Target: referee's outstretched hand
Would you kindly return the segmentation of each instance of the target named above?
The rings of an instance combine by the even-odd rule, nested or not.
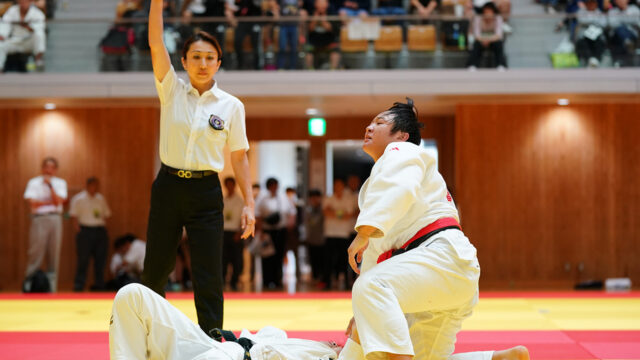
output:
[[[253,208],[246,206],[243,209],[241,219],[241,224],[243,231],[241,238],[246,240],[250,236],[255,236],[255,222],[256,222]]]

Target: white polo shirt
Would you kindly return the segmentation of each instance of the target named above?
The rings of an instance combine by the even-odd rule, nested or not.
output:
[[[50,188],[45,184],[43,176],[39,176],[32,178],[28,183],[24,195],[24,199],[40,201],[48,201],[52,200],[52,196]],[[67,199],[67,185],[65,180],[55,177],[51,177],[50,182],[57,196],[63,199]],[[45,205],[37,207],[33,213],[34,214],[59,213],[63,213],[63,207],[61,203],[60,205]]]
[[[325,237],[342,238],[349,238],[354,229],[353,224],[354,206],[353,199],[347,191],[345,190],[339,199],[335,193],[330,197],[324,198],[323,207],[324,209],[331,208],[335,211],[336,217],[331,217],[325,216],[324,221],[324,233]],[[350,217],[346,217],[348,213]]]
[[[72,216],[77,218],[80,225],[91,227],[105,226],[105,219],[111,216],[111,211],[104,197],[99,192],[92,196],[85,190],[74,196],[71,200],[69,214]]]
[[[161,111],[159,153],[161,162],[173,168],[198,171],[211,170],[219,172],[224,168],[224,146],[228,143],[230,151],[245,150],[249,149],[246,133],[244,106],[240,100],[217,87],[217,80],[211,89],[200,95],[196,89],[189,83],[177,77],[175,70],[172,66],[161,82],[156,79],[156,87],[161,103]],[[219,128],[215,128],[210,123],[214,123]]]
[[[223,212],[224,216],[224,230],[236,232],[241,230],[241,221],[242,211],[244,207],[244,201],[242,197],[236,192],[234,192],[233,196],[228,196],[224,197],[223,204],[224,202],[224,208]]]

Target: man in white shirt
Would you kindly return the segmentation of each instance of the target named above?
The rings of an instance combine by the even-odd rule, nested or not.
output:
[[[25,275],[27,279],[41,267],[45,253],[47,256],[47,274],[52,292],[57,291],[57,276],[62,236],[62,222],[63,204],[67,198],[67,186],[66,181],[55,176],[58,169],[58,161],[52,157],[46,157],[42,163],[42,175],[31,179],[28,183],[23,197],[28,201],[31,211],[31,219],[27,265]],[[28,280],[24,287],[28,290]]]
[[[43,56],[46,48],[45,21],[46,17],[44,13],[33,4],[31,0],[18,0],[16,5],[11,6],[5,13],[0,24],[0,69],[4,69],[6,58],[8,54],[29,52],[34,54],[36,65],[43,66]]]
[[[238,286],[238,280],[243,268],[243,242],[241,238],[242,231],[241,224],[241,218],[244,201],[236,190],[236,180],[232,177],[228,177],[224,179],[224,186],[226,190],[226,195],[223,200],[224,206],[224,231],[223,254],[223,277],[225,280],[229,264],[232,266],[232,273],[230,283],[232,290],[236,291]]]
[[[74,291],[83,291],[85,284],[86,274],[90,259],[93,258],[94,272],[94,284],[91,290],[103,290],[105,286],[104,281],[104,272],[108,250],[108,237],[105,220],[111,216],[111,211],[103,195],[99,193],[99,180],[95,177],[89,177],[86,183],[86,190],[75,195],[71,200],[69,213],[71,217],[76,236],[77,268],[74,283]]]
[[[345,189],[345,182],[341,179],[334,179],[333,194],[325,198],[323,203],[325,247],[326,262],[325,273],[322,280],[330,290],[332,287],[332,278],[334,274],[338,278],[340,290],[345,288],[346,277],[348,265],[347,258],[347,249],[350,242],[349,238],[353,228],[351,223],[354,211],[353,202],[352,198]]]
[[[456,207],[443,179],[437,170],[435,158],[419,146],[421,126],[413,102],[410,98],[408,103],[396,103],[388,110],[377,115],[366,129],[363,150],[373,158],[375,163],[370,176],[360,190],[359,199],[360,212],[356,225],[357,235],[348,249],[349,261],[354,271],[361,274],[353,286],[352,301],[354,316],[349,327],[351,338],[345,346],[345,351],[360,351],[361,355],[348,359],[381,358],[393,360],[432,359],[447,359],[452,356],[457,335],[465,318],[469,317],[478,300],[478,283],[480,271],[475,248],[463,234],[460,227]],[[464,354],[465,359],[517,358],[528,359],[528,353],[523,346],[501,352],[488,351]],[[356,262],[361,262],[360,270]]]
[[[279,187],[278,179],[273,178],[269,178],[266,182],[267,191],[261,194],[256,203],[256,209],[257,229],[263,231],[268,234],[275,248],[275,254],[262,258],[263,284],[266,288],[274,289],[282,287],[282,267],[285,254],[287,235],[287,227],[295,223],[296,210],[287,197],[282,193],[278,191]]]

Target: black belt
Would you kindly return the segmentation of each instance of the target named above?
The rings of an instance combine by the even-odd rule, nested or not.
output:
[[[187,170],[177,169],[170,167],[162,163],[161,168],[162,170],[170,174],[175,175],[181,178],[200,178],[217,174],[217,172],[212,170],[198,171]]]

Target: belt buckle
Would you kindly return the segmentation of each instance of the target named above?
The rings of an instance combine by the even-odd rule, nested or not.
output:
[[[193,175],[191,171],[179,170],[177,173],[177,175],[181,178],[192,178]]]

